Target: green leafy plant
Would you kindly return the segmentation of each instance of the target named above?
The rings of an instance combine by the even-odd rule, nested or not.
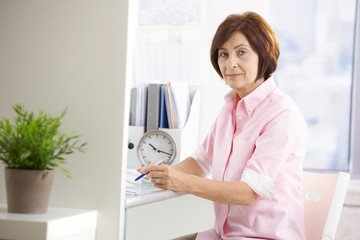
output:
[[[6,118],[0,119],[0,161],[4,161],[6,168],[42,170],[45,175],[48,170],[57,168],[61,170],[65,177],[71,178],[68,170],[62,166],[66,163],[65,156],[73,153],[76,151],[84,152],[84,148],[87,143],[79,143],[79,136],[68,132],[62,133],[59,128],[67,112],[66,108],[59,117],[54,117],[40,110],[36,116],[33,112],[28,112],[22,104],[14,104],[13,109],[17,115],[11,119]]]

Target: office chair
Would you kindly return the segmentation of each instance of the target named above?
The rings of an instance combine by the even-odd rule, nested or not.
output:
[[[303,175],[302,194],[304,202],[305,226],[306,240],[334,240],[347,190],[350,178],[349,174],[344,172],[330,173],[317,173],[304,171]]]

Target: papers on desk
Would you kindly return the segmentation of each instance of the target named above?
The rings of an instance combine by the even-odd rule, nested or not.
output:
[[[135,196],[147,193],[158,191],[162,190],[153,186],[152,182],[143,178],[138,181],[134,181],[135,178],[140,175],[138,171],[135,169],[127,169],[126,184],[126,195],[129,196]]]
[[[130,118],[130,126],[145,126],[145,132],[151,130],[161,128],[183,128],[187,121],[189,114],[191,105],[189,88],[186,82],[172,80],[164,84],[151,83],[147,85],[143,84],[139,86],[132,88],[131,93]]]

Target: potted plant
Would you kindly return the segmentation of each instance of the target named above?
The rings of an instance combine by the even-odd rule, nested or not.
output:
[[[67,112],[66,108],[59,117],[55,117],[41,110],[36,113],[26,110],[22,104],[16,104],[12,106],[15,112],[15,116],[11,119],[3,117],[0,121],[0,159],[5,165],[5,178],[7,197],[8,212],[15,213],[46,213],[48,208],[48,203],[55,170],[57,168],[62,172],[65,177],[72,178],[64,165],[66,163],[65,156],[73,153],[77,151],[84,152],[84,148],[87,143],[80,143],[79,136],[68,132],[63,133],[60,130],[61,123]]]

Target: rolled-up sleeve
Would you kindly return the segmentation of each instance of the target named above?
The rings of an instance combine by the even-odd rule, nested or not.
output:
[[[276,194],[277,190],[275,185],[271,179],[254,171],[250,169],[246,169],[245,171],[244,169],[243,175],[241,181],[246,183],[257,195],[264,199],[268,200],[272,200],[273,198]]]

